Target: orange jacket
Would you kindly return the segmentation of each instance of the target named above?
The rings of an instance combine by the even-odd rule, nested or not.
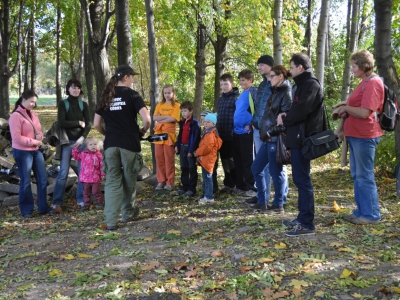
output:
[[[195,152],[201,166],[209,173],[213,173],[214,165],[217,159],[217,152],[222,145],[222,140],[219,136],[216,127],[209,132],[205,133],[201,139],[199,144],[199,148]]]

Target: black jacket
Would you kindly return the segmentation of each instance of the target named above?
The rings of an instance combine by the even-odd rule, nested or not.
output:
[[[239,97],[239,93],[238,88],[234,87],[231,91],[227,93],[223,93],[220,97],[217,102],[217,111],[218,111],[216,127],[220,136],[223,141],[231,141],[233,132],[234,124],[234,115],[236,107],[236,101]]]
[[[291,106],[292,102],[291,86],[288,80],[284,80],[279,86],[275,87],[271,87],[272,92],[267,102],[263,116],[260,123],[260,137],[262,141],[266,141],[277,142],[277,136],[274,136],[268,139],[268,137],[266,134],[266,130],[271,126],[276,124],[276,120],[279,113],[285,112],[289,111]]]
[[[313,133],[317,133],[324,130],[324,113],[323,90],[318,80],[314,76],[310,70],[307,70],[293,78],[296,85],[293,89],[294,90],[292,106],[287,115],[282,118],[284,126],[286,126],[286,146],[288,147],[301,148],[303,139]]]

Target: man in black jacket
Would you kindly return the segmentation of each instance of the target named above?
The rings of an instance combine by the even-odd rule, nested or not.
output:
[[[290,62],[291,67],[290,71],[296,85],[293,89],[293,100],[291,108],[289,112],[280,114],[277,121],[278,125],[284,125],[286,128],[286,146],[291,149],[292,171],[293,180],[298,190],[298,205],[299,213],[296,219],[289,221],[284,221],[283,224],[288,227],[292,227],[292,229],[286,232],[286,236],[295,236],[315,234],[314,217],[314,193],[310,173],[310,160],[306,160],[301,152],[303,139],[313,133],[321,132],[323,129],[324,106],[323,101],[323,90],[319,82],[314,76],[311,69],[311,60],[305,53],[299,53],[293,55]]]

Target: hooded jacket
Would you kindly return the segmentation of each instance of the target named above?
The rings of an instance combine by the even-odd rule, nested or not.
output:
[[[213,169],[217,158],[217,151],[221,148],[222,144],[222,140],[219,136],[216,127],[206,130],[203,136],[200,141],[199,147],[196,151],[196,155],[201,166],[209,173],[213,173]]]
[[[310,69],[309,69],[293,78],[296,85],[293,89],[293,100],[291,108],[287,114],[281,118],[285,127],[286,125],[286,146],[289,147],[300,148],[304,139],[313,133],[317,133],[325,130],[324,117],[324,113],[323,90],[318,80],[315,78]]]
[[[74,159],[81,162],[81,168],[79,174],[79,181],[83,183],[101,183],[102,179],[105,175],[102,170],[102,153],[98,150],[94,152],[90,151],[91,150],[86,149],[81,152],[79,152],[78,148],[73,148],[72,155]]]

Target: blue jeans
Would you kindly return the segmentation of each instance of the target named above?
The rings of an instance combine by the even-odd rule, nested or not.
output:
[[[213,192],[213,182],[212,173],[208,173],[202,166],[202,172],[203,184],[204,194],[205,198],[210,199],[214,199]]]
[[[62,205],[64,201],[65,188],[67,180],[71,162],[73,145],[74,145],[76,141],[70,141],[69,145],[62,145],[60,166],[60,170],[58,175],[56,181],[53,194],[53,205]],[[78,180],[77,195],[76,193],[77,204],[84,205],[83,192],[84,188],[82,183]],[[78,173],[79,173],[81,165],[79,161],[78,166]]]
[[[301,152],[301,148],[290,148],[291,152],[292,175],[294,183],[298,189],[298,207],[299,213],[297,217],[298,222],[304,227],[310,229],[314,230],[315,228],[313,221],[314,221],[315,208],[314,203],[314,193],[311,178],[310,172],[311,164],[310,160],[305,159]]]
[[[276,206],[283,207],[286,199],[285,191],[286,191],[286,181],[285,175],[286,175],[283,171],[283,165],[277,164],[276,157],[276,142],[268,142],[263,144],[259,150],[253,163],[251,168],[256,182],[257,187],[258,203],[266,205],[269,200],[269,195],[265,195],[267,190],[265,183],[265,166],[269,166],[269,173],[272,177],[274,185],[274,192],[275,190],[274,199],[272,205]]]
[[[369,139],[350,137],[346,137],[349,145],[350,155],[350,169],[352,178],[354,182],[354,195],[357,208],[353,213],[355,217],[362,217],[371,220],[380,220],[381,218],[379,206],[377,188],[374,176],[374,160],[376,148],[380,140],[380,137]]]
[[[50,208],[47,203],[47,173],[43,155],[39,150],[33,151],[20,150],[12,148],[14,158],[18,167],[18,172],[20,177],[19,198],[19,204],[21,215],[31,214],[34,209],[34,201],[31,189],[31,171],[33,170],[37,185],[37,193],[38,213],[44,213],[51,209]]]
[[[264,169],[264,174],[263,183],[265,186],[265,203],[268,203],[269,199],[270,199],[271,185],[270,175],[268,166],[268,162]],[[264,143],[260,138],[260,132],[259,130],[254,128],[253,136],[256,152],[256,157]],[[254,178],[256,183],[257,191],[257,197],[259,200],[260,196],[259,193],[260,193],[256,178]],[[254,176],[254,171],[253,174]]]

